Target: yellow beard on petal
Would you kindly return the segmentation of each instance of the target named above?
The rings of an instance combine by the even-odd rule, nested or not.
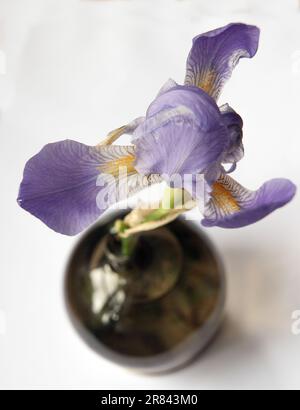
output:
[[[216,73],[212,70],[208,70],[203,73],[199,73],[198,75],[197,82],[197,86],[204,90],[204,91],[210,95],[211,95],[216,84]]]
[[[213,190],[211,194],[212,197],[215,202],[216,205],[226,214],[234,213],[240,211],[240,207],[237,201],[233,196],[230,191],[229,191],[221,184],[217,182],[213,185]]]
[[[109,174],[115,177],[118,177],[120,169],[122,169],[126,168],[127,170],[127,174],[131,174],[137,172],[134,166],[135,159],[135,155],[129,155],[110,161],[109,161],[99,167],[98,170],[102,173]]]

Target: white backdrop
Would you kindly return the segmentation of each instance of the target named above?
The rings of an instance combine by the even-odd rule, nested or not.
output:
[[[240,164],[235,177],[246,186],[254,189],[266,180],[275,177],[288,177],[300,185],[299,164],[300,142],[300,11],[295,0],[227,0],[149,0],[0,0],[0,169],[1,183],[0,222],[1,232],[0,255],[0,388],[161,388],[227,389],[232,388],[300,388],[300,336],[292,333],[292,313],[300,308],[299,195],[292,204],[260,223],[242,230],[227,231],[216,228],[208,231],[224,258],[229,280],[227,319],[219,336],[203,356],[192,365],[176,373],[159,377],[141,376],[115,366],[92,353],[76,335],[69,322],[63,305],[62,286],[65,263],[76,240],[56,234],[18,207],[15,201],[25,161],[48,142],[69,138],[94,145],[109,131],[144,113],[148,105],[162,84],[170,77],[183,82],[187,54],[194,36],[209,29],[238,21],[259,25],[262,31],[259,53],[253,60],[242,60],[222,95],[221,102],[228,102],[244,117],[245,158]]]

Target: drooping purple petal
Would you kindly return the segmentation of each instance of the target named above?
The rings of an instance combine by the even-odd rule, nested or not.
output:
[[[223,121],[228,130],[229,144],[228,148],[224,155],[222,162],[225,164],[234,164],[233,171],[235,168],[235,164],[242,159],[244,155],[243,136],[243,122],[241,117],[227,104],[221,106],[220,109]]]
[[[201,88],[215,99],[217,100],[225,82],[229,79],[234,68],[242,57],[246,57],[250,58],[255,55],[258,47],[259,37],[259,29],[254,26],[238,23],[236,23],[202,34],[194,38],[192,48],[188,57],[185,85],[196,86]]]
[[[207,227],[218,226],[224,228],[240,228],[254,223],[262,219],[277,209],[285,205],[292,200],[296,192],[296,187],[291,181],[284,179],[275,179],[265,183],[258,191],[249,191],[227,175],[223,174],[213,186],[210,195],[210,199],[206,205],[205,214],[205,218],[201,223]]]
[[[39,153],[29,160],[25,166],[23,180],[20,187],[18,201],[20,206],[38,218],[55,231],[68,235],[75,235],[95,221],[111,203],[118,199],[115,189],[114,181],[117,177],[118,165],[128,166],[129,174],[133,173],[134,147],[111,146],[103,147],[92,147],[70,140],[63,141],[46,145]]]

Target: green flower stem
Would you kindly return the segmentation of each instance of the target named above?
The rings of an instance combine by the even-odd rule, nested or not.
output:
[[[121,250],[122,256],[129,257],[131,256],[134,249],[135,243],[135,238],[132,236],[126,237],[119,236],[119,238],[121,242]],[[116,221],[114,225],[113,232],[118,235],[119,234],[124,232],[129,228],[127,224],[122,220],[120,220],[120,219]]]
[[[136,242],[134,237],[133,235],[131,236],[125,237],[121,237],[121,245],[122,255],[126,257],[130,257],[132,254],[135,246],[135,242]]]

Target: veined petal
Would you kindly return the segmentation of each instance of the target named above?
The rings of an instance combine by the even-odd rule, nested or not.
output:
[[[210,195],[210,199],[206,205],[205,214],[205,218],[201,223],[207,227],[218,226],[224,228],[238,228],[252,224],[262,219],[277,209],[285,205],[292,200],[296,192],[296,188],[294,184],[288,180],[284,179],[275,179],[265,183],[259,190],[255,191],[248,190],[239,184],[233,179],[227,175],[223,174],[213,186]]]
[[[95,147],[89,146],[70,140],[67,140],[46,145],[40,152],[28,161],[25,167],[23,180],[20,187],[18,201],[20,206],[41,220],[52,229],[60,233],[68,235],[75,235],[95,221],[111,203],[119,199],[116,189],[119,179],[119,166],[124,172],[125,168],[128,175],[129,193],[143,187],[136,180],[136,171],[134,167],[135,155],[135,150],[133,146],[113,146]],[[134,178],[134,184],[130,186],[131,182]]]
[[[215,99],[217,100],[224,84],[230,77],[233,70],[241,58],[246,57],[251,58],[256,54],[259,40],[259,29],[254,26],[238,23],[236,23],[202,34],[194,38],[192,48],[188,57],[185,85],[196,86],[201,88]]]
[[[209,167],[221,157],[228,142],[227,133],[224,127],[215,122],[211,123],[209,129],[208,122],[205,131],[197,125],[194,121],[187,117],[180,115],[171,119],[158,128],[147,133],[136,141],[136,161],[135,166],[139,173],[144,174],[155,174],[166,175],[170,178],[177,175],[182,177],[187,174],[201,174]]]

